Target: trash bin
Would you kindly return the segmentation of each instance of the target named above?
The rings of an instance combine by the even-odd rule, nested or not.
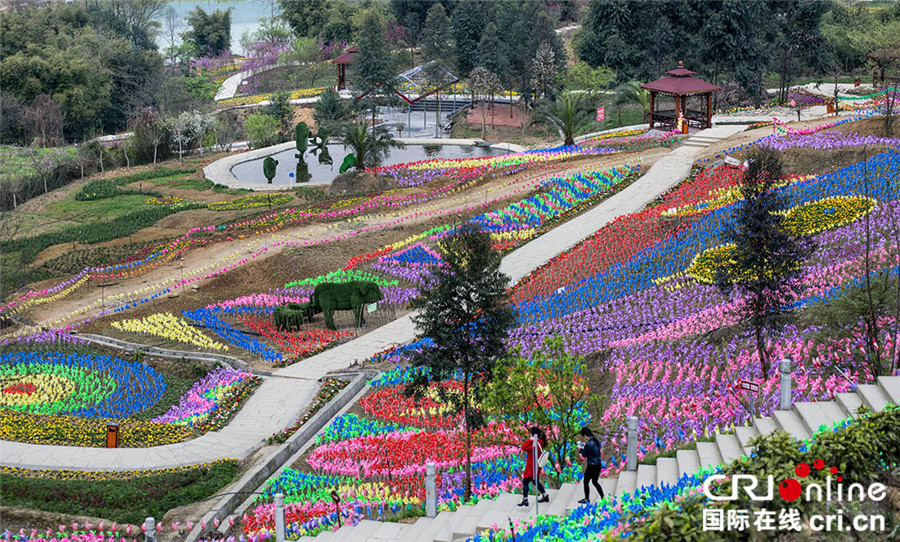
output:
[[[107,423],[106,448],[118,448],[120,443],[119,438],[119,423]]]

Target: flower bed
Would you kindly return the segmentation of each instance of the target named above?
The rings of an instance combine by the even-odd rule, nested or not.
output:
[[[235,395],[237,391],[241,389],[243,384],[254,379],[259,383],[261,379],[250,374],[227,368],[220,367],[209,373],[195,384],[180,400],[178,404],[173,406],[164,414],[154,419],[153,422],[180,425],[191,427],[204,425],[210,417],[228,397]]]
[[[213,202],[208,204],[209,209],[215,211],[240,210],[248,209],[267,206],[274,206],[282,205],[291,201],[292,197],[287,194],[261,194],[240,197],[231,201]]]
[[[120,446],[128,448],[140,448],[178,443],[188,439],[192,434],[191,430],[185,427],[136,420],[125,418],[84,418],[76,416],[48,416],[23,413],[0,408],[0,439],[46,445],[92,447],[106,447],[107,424],[119,423]]]
[[[133,333],[155,336],[171,341],[195,346],[199,348],[220,351],[227,351],[228,347],[215,341],[189,325],[182,319],[168,312],[153,315],[140,319],[121,320],[110,324],[114,328]]]
[[[64,414],[87,418],[125,418],[154,404],[161,396],[165,386],[162,376],[153,369],[142,364],[129,362],[114,357],[89,354],[66,354],[55,352],[17,352],[2,354],[0,368],[0,387],[3,391],[0,407],[27,413],[50,415]]]

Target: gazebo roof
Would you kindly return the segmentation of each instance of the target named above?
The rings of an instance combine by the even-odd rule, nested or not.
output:
[[[331,61],[332,63],[339,64],[352,64],[356,53],[360,50],[355,46],[351,46],[348,50]]]
[[[683,63],[679,62],[678,68],[666,72],[667,76],[645,84],[640,87],[644,89],[655,92],[672,95],[684,95],[703,94],[720,91],[722,88],[692,76],[696,73],[683,67]]]

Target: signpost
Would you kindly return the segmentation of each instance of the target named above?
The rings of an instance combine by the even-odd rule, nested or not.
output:
[[[602,132],[603,131],[605,115],[605,107],[598,107],[596,110],[596,118],[597,122],[601,123],[600,131]]]
[[[760,385],[746,379],[742,379],[738,381],[738,389],[751,392],[750,399],[750,406],[751,414],[755,417],[755,396],[760,390]]]

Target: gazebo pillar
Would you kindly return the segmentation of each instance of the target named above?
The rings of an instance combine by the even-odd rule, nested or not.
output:
[[[707,108],[707,119],[705,128],[710,128],[711,126],[712,111],[711,102],[711,98],[712,94],[707,92],[706,96]]]
[[[655,105],[655,98],[656,92],[652,91],[649,94],[649,109],[650,113],[649,118],[649,129],[653,129],[654,125]]]

